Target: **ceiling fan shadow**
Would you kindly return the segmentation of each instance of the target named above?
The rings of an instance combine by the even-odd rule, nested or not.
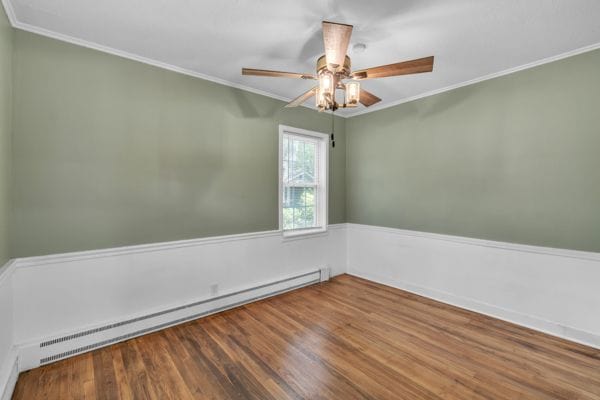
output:
[[[234,115],[245,118],[263,118],[272,116],[281,108],[281,104],[271,99],[238,89],[229,87],[228,96],[230,98],[229,105],[229,112]]]
[[[298,55],[298,59],[302,62],[307,62],[312,60],[322,55],[323,51],[323,38],[321,28],[320,26],[314,28],[314,30],[307,41],[303,45]]]
[[[386,0],[384,5],[379,4],[375,8],[370,2],[361,2],[353,6],[351,10],[346,14],[349,21],[356,21],[354,36],[354,42],[363,42],[369,45],[388,40],[393,37],[395,33],[420,20],[430,6],[427,1],[417,0],[407,0],[400,2],[396,0]]]

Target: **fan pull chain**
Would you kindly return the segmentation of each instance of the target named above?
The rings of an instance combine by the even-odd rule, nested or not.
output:
[[[332,114],[331,132],[330,138],[331,140],[331,144],[332,148],[335,148],[335,144],[334,127],[334,113],[332,110],[331,116]]]

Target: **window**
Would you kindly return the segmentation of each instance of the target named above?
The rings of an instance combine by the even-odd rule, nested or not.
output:
[[[286,236],[319,232],[326,230],[327,220],[327,205],[328,135],[280,125],[280,152],[279,156],[280,178],[279,189],[280,228]]]

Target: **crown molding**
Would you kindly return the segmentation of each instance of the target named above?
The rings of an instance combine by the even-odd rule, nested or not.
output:
[[[595,50],[600,49],[600,42],[563,53],[519,66],[511,68],[498,72],[490,74],[477,78],[441,88],[406,98],[372,107],[358,110],[347,115],[348,118],[382,110],[406,103],[432,96],[457,89],[463,87],[468,86],[514,73],[557,61]]]
[[[47,37],[64,42],[91,49],[149,65],[174,72],[242,90],[256,94],[268,97],[287,103],[294,99],[282,96],[216,77],[160,61],[138,55],[100,44],[32,25],[19,21],[10,0],[1,0],[6,12],[8,18],[13,28]],[[319,111],[314,107],[308,106],[303,104],[302,106],[315,111]],[[344,117],[347,116],[338,114],[337,116]]]
[[[13,26],[17,29],[33,33],[61,41],[95,50],[149,65],[181,74],[213,82],[219,84],[261,95],[285,102],[291,101],[291,99],[247,86],[180,67],[174,65],[159,61],[95,43],[41,28],[17,21]]]
[[[16,14],[15,13],[11,3],[10,0],[1,0],[1,2],[3,6],[9,21],[12,26],[14,27],[17,22]]]
[[[177,66],[99,44],[21,22],[17,18],[11,0],[1,0],[11,24],[14,28],[95,50],[157,67],[163,69],[201,79],[272,98],[285,102],[289,102],[293,99],[277,95],[258,89]],[[382,110],[421,99],[500,77],[546,64],[595,50],[600,49],[600,43],[596,43],[519,66],[507,69],[480,77],[426,92],[413,96],[379,105],[363,108],[357,111],[344,114],[335,114],[342,118],[350,118]],[[315,111],[319,111],[314,107],[303,104],[302,106]]]

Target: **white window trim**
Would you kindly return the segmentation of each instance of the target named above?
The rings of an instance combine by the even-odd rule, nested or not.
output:
[[[279,230],[285,238],[289,238],[317,234],[327,232],[328,222],[329,173],[329,134],[292,127],[284,125],[279,125],[279,133],[278,180],[278,200],[279,204],[278,208],[279,216]],[[301,228],[287,231],[283,229],[283,137],[285,133],[302,136],[306,136],[319,139],[321,141],[322,149],[321,153],[323,154],[324,168],[319,168],[320,180],[323,184],[320,189],[321,190],[319,198],[323,199],[317,205],[319,208],[318,215],[322,216],[322,226],[311,228]]]

